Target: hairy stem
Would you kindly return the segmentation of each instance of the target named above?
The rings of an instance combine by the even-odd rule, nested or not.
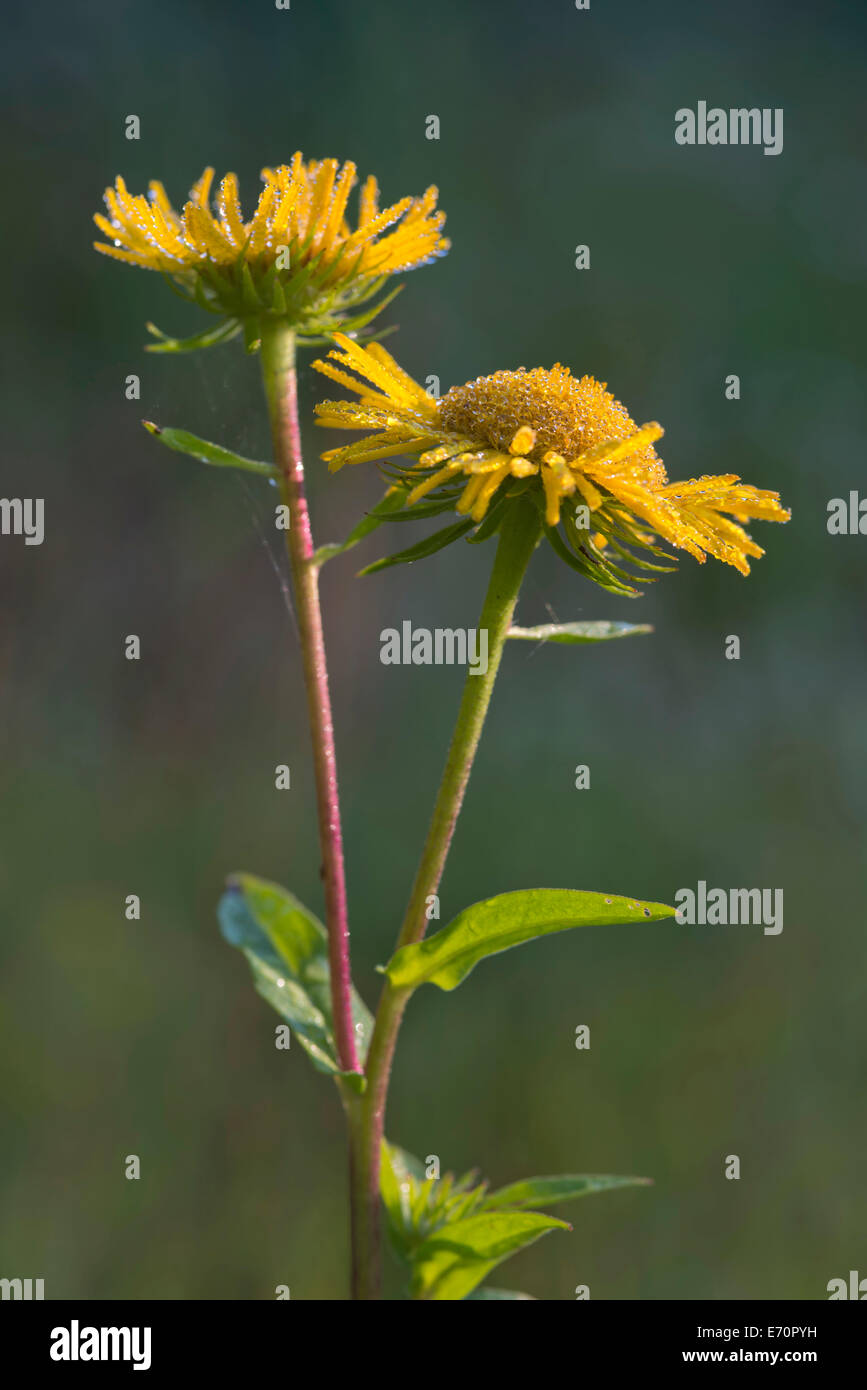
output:
[[[261,363],[271,422],[275,464],[280,468],[282,497],[290,512],[285,537],[292,578],[301,646],[318,806],[318,821],[326,911],[331,995],[336,1052],[342,1070],[359,1071],[351,1004],[351,984],[348,919],[335,746],[319,595],[318,579],[306,495],[297,402],[294,331],[285,323],[278,320],[262,325]]]
[[[485,674],[468,673],[449,752],[409,903],[395,949],[423,938],[426,927],[426,899],[437,892],[463,800],[526,567],[542,532],[538,512],[528,501],[515,499],[502,526],[491,578],[479,621],[479,629],[488,631],[488,665]],[[386,981],[380,1000],[366,1066],[367,1087],[358,1104],[352,1131],[352,1163],[358,1258],[353,1293],[357,1299],[377,1299],[380,1292],[381,1264],[379,1172],[388,1088],[397,1036],[410,991],[393,989]]]

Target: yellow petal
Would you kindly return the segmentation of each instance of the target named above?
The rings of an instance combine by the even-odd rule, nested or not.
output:
[[[510,453],[517,455],[528,455],[536,443],[536,431],[525,424],[520,426],[514,435],[509,445]]]

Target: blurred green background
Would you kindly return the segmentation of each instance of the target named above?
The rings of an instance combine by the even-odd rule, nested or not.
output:
[[[274,1016],[253,993],[243,960],[218,938],[213,909],[227,872],[241,868],[283,881],[318,911],[321,897],[299,663],[265,488],[164,452],[140,428],[141,417],[182,426],[256,457],[269,449],[257,365],[236,343],[184,359],[144,354],[146,319],[179,334],[204,326],[156,277],[96,257],[90,216],[118,171],[136,192],[159,176],[177,203],[206,164],[237,171],[249,203],[262,165],[333,153],[377,174],[387,201],[437,182],[454,247],[447,259],[411,275],[389,318],[401,328],[389,344],[411,372],[450,384],[503,367],[561,362],[604,379],[638,419],[665,423],[662,453],[672,478],[730,470],[781,493],[795,514],[789,527],[755,526],[767,554],[750,576],[688,559],[637,602],[610,597],[539,551],[519,606],[523,623],[601,617],[654,622],[655,635],[599,648],[509,649],[442,892],[444,920],[483,895],[536,884],[604,889],[662,900],[695,883],[785,889],[785,930],[639,925],[564,935],[483,965],[455,995],[420,991],[406,1017],[387,1124],[393,1140],[459,1171],[476,1164],[496,1182],[561,1170],[649,1174],[656,1184],[563,1208],[575,1231],[547,1238],[493,1278],[541,1297],[635,1299],[824,1298],[827,1280],[864,1266],[865,804],[864,539],[827,536],[826,502],[859,486],[865,465],[864,10],[856,3],[591,3],[369,3],[170,0],[49,3],[6,17],[5,254],[4,495],[45,497],[47,536],[41,548],[3,537],[3,859],[1,1275],[45,1278],[47,1297],[269,1299],[283,1282],[297,1298],[346,1298],[345,1151],[337,1098],[298,1049],[274,1050]],[[460,694],[458,670],[380,665],[383,626],[474,626],[493,550],[460,545],[413,567],[356,580],[398,528],[326,568],[323,585],[343,791],[356,976],[370,1003],[400,919]],[[785,108],[785,149],[676,147],[673,112],[698,102]],[[317,539],[339,539],[382,490],[374,468],[328,477],[316,454],[334,440],[305,429]],[[301,393],[307,422],[322,385],[306,370]],[[273,790],[273,767],[292,765],[292,792]],[[141,894],[142,922],[124,920],[126,894]],[[575,764],[590,764],[591,791],[573,789]],[[142,660],[124,660],[126,634],[142,637]],[[142,1180],[124,1180],[124,1157],[141,1156]],[[576,244],[591,245],[591,270],[574,270]],[[724,399],[727,374],[741,375],[741,401]],[[124,380],[141,374],[141,402],[125,400]],[[729,1153],[741,1156],[741,1181],[723,1179]],[[591,1026],[591,1051],[572,1045],[579,1023]],[[741,636],[741,660],[724,659],[727,635]],[[141,117],[141,140],[124,139],[129,113]],[[436,113],[442,139],[425,139],[425,117]]]

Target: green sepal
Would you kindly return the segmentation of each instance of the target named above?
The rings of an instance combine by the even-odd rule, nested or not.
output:
[[[320,565],[352,548],[381,525],[385,520],[390,519],[390,514],[397,511],[405,506],[408,490],[398,485],[389,488],[382,498],[357,524],[343,543],[324,544],[314,552],[314,562]]]
[[[243,261],[240,267],[240,274],[239,279],[242,302],[247,314],[255,316],[261,313],[264,306],[259,296],[247,262]]]
[[[215,328],[183,339],[174,338],[165,334],[152,322],[145,323],[147,330],[160,341],[145,345],[145,351],[156,353],[180,353],[204,349],[233,339],[242,331],[242,325],[238,320],[230,318]]]
[[[173,294],[189,304],[195,304],[194,286],[195,282],[195,274],[191,272],[180,272],[175,275],[160,270],[161,278]]]
[[[287,301],[284,287],[280,280],[275,276],[274,282],[271,288],[271,312],[277,316],[282,316],[286,314],[287,306]]]
[[[279,469],[270,464],[245,458],[183,430],[159,426],[150,421],[142,421],[144,428],[168,448],[188,455],[210,466],[232,468],[276,480],[281,476]]]
[[[209,295],[206,283],[207,271],[200,271],[196,276],[194,283],[194,298],[197,305],[207,312],[214,314],[225,314],[225,309],[213,292]]]
[[[598,584],[609,592],[626,597],[640,597],[640,591],[628,584],[622,582],[611,572],[610,567],[591,558],[582,552],[578,554],[568,547],[555,527],[545,526],[545,535],[557,555],[576,572]]]
[[[426,940],[401,947],[383,969],[395,989],[413,989],[426,982],[448,991],[454,989],[482,959],[528,941],[576,927],[662,919],[675,915],[676,908],[612,895],[564,889],[532,889],[499,895],[466,908],[447,926]]]
[[[248,317],[243,320],[243,327],[245,351],[250,355],[257,353],[261,346],[261,325],[258,317]]]
[[[375,573],[396,565],[410,563],[433,554],[465,535],[475,524],[472,519],[468,518],[457,523],[444,528],[425,538],[412,547],[381,559],[367,566],[358,572],[359,577]]]
[[[656,574],[677,572],[677,564],[661,565],[653,563],[636,554],[626,546],[621,544],[610,532],[607,537],[608,545],[630,564],[646,572]],[[655,553],[664,553],[657,550]]]
[[[397,285],[379,301],[358,315],[348,317],[341,322],[340,331],[354,335],[366,327],[389,305],[402,293],[404,285]],[[389,333],[397,331],[397,324],[382,332]],[[364,303],[369,296],[365,296],[365,301],[358,301]]]
[[[505,509],[510,504],[513,494],[509,493],[495,501],[473,535],[467,536],[467,544],[478,544],[483,543],[493,536],[499,529],[505,516]]]
[[[454,508],[454,499],[448,498],[427,502],[419,502],[403,510],[394,512],[382,519],[389,524],[412,522],[431,518]]]

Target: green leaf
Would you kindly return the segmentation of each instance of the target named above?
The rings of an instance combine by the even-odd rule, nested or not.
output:
[[[413,1257],[413,1292],[415,1297],[429,1301],[464,1300],[499,1263],[554,1229],[571,1230],[569,1224],[537,1212],[508,1211],[484,1213],[451,1223],[430,1235],[416,1250]]]
[[[410,563],[435,553],[459,538],[475,526],[475,522],[469,518],[434,533],[410,548],[379,560],[359,571],[359,577],[371,574],[399,564]]]
[[[553,1204],[617,1188],[652,1185],[652,1179],[630,1176],[576,1175],[527,1178],[493,1192],[484,1200],[483,1207],[492,1209],[513,1208],[546,1207]]]
[[[483,1287],[476,1290],[466,1296],[466,1301],[502,1301],[506,1300],[513,1301],[537,1301],[533,1296],[526,1293],[489,1287]]]
[[[353,529],[344,542],[327,544],[317,549],[314,555],[314,562],[320,565],[352,548],[382,524],[388,518],[390,513],[398,511],[405,505],[408,490],[398,485],[389,488],[382,498],[362,519]]]
[[[652,625],[600,620],[601,621],[574,622],[563,624],[545,624],[533,627],[512,627],[506,635],[510,638],[540,642],[551,642],[568,644],[581,643],[591,643],[634,635],[653,633]]]
[[[361,1074],[341,1072],[336,1053],[331,1004],[327,936],[324,926],[300,901],[282,887],[248,874],[238,874],[231,878],[218,906],[218,919],[223,937],[244,952],[251,969],[256,989],[287,1022],[319,1071],[348,1079],[356,1090],[364,1089]],[[358,994],[352,990],[352,1005],[359,1059],[363,1062],[372,1032],[373,1018]]]
[[[155,324],[148,322],[145,328],[160,341],[146,345],[145,350],[149,352],[179,353],[202,349],[229,341],[241,332],[242,324],[237,319],[229,319],[217,327],[183,339],[173,338],[163,333]]]
[[[502,894],[468,907],[443,929],[427,940],[401,947],[384,969],[393,987],[411,989],[429,981],[447,991],[455,988],[483,958],[536,938],[579,926],[620,924],[635,920],[657,920],[675,915],[674,907],[611,895],[562,889],[532,889]]]
[[[186,431],[167,427],[161,427],[149,421],[142,421],[144,427],[170,449],[187,454],[211,466],[233,468],[275,479],[280,477],[279,469],[267,463],[248,459],[201,439]]]

